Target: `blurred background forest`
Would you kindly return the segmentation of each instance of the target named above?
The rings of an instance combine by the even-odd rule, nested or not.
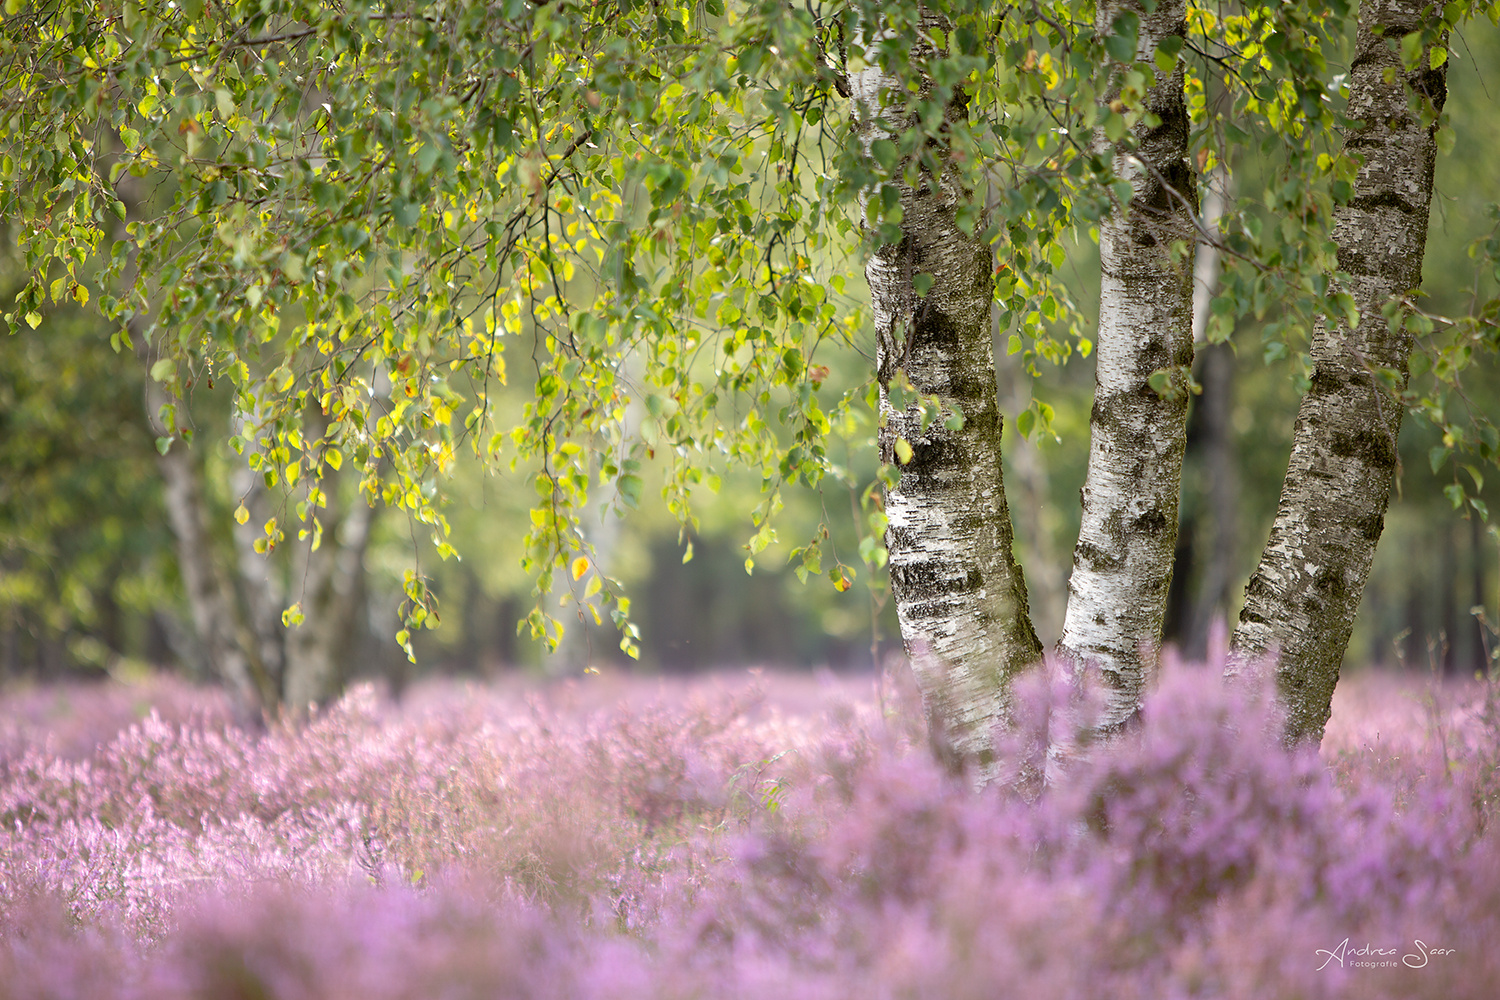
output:
[[[421,671],[488,674],[513,669],[564,674],[623,660],[612,628],[579,627],[569,608],[553,608],[572,628],[555,654],[517,632],[534,599],[519,564],[521,527],[534,498],[524,470],[487,472],[472,459],[457,466],[446,511],[461,560],[439,561],[400,513],[381,509],[364,518],[352,482],[332,482],[324,545],[315,553],[293,532],[270,558],[252,551],[267,516],[296,521],[275,492],[259,488],[234,450],[229,380],[200,379],[187,400],[194,440],[159,456],[147,414],[160,405],[141,359],[111,349],[110,330],[92,311],[55,306],[38,329],[0,340],[0,679],[130,674],[165,665],[203,677],[210,646],[196,626],[190,590],[208,588],[236,605],[240,643],[267,645],[263,624],[300,601],[310,621],[261,652],[272,658],[321,657],[340,676],[383,675],[399,685]],[[869,411],[839,461],[853,486],[826,479],[822,492],[787,490],[777,525],[781,542],[743,567],[760,479],[727,473],[720,491],[697,495],[698,528],[687,538],[649,487],[639,511],[594,520],[592,540],[611,574],[627,583],[641,637],[640,671],[681,672],[740,664],[867,669],[900,648],[882,578],[860,560],[861,494],[879,472]],[[1277,352],[1254,323],[1241,323],[1229,344],[1200,348],[1196,375],[1206,392],[1194,399],[1168,639],[1200,656],[1215,617],[1233,619],[1274,515],[1305,370],[1296,352]],[[1458,471],[1429,467],[1433,428],[1408,418],[1401,437],[1402,471],[1347,661],[1468,673],[1485,663],[1484,637],[1471,609],[1496,608],[1500,552],[1490,526],[1457,513],[1443,491]],[[1036,380],[1005,354],[1005,337],[996,331],[1009,498],[1038,632],[1049,645],[1060,631],[1086,455],[1093,360],[1044,367]],[[1452,50],[1447,112],[1456,140],[1440,160],[1424,277],[1432,313],[1464,313],[1493,276],[1477,276],[1467,248],[1496,227],[1500,152],[1500,39],[1473,28]],[[418,634],[414,667],[395,643],[403,576],[415,564],[433,578],[442,626]],[[785,558],[826,516],[835,529],[828,545],[861,573],[842,593],[823,577],[800,581]],[[833,387],[856,386],[870,377],[872,344],[819,356]],[[1097,248],[1084,238],[1067,263],[1077,304],[1097,303]],[[1016,417],[1035,397],[1054,407],[1056,437],[1016,435]],[[1474,370],[1465,379],[1470,404],[1490,411],[1500,399],[1500,372]],[[20,282],[9,234],[0,240],[0,296],[9,301]],[[511,344],[511,408],[530,392],[525,351]],[[203,536],[185,548],[172,505],[198,510]],[[1259,190],[1275,163],[1235,163],[1242,190]],[[1494,483],[1465,484],[1498,511]],[[857,298],[864,283],[852,273],[847,286]],[[243,501],[249,516],[244,527],[233,516]]]

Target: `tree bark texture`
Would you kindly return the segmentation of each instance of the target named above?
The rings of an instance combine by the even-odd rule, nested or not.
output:
[[[1059,652],[1078,669],[1091,665],[1102,671],[1105,702],[1096,728],[1101,736],[1116,732],[1138,713],[1147,671],[1159,651],[1175,548],[1190,373],[1193,356],[1192,322],[1195,179],[1186,159],[1189,124],[1183,97],[1183,70],[1180,62],[1171,75],[1159,78],[1146,95],[1146,107],[1161,121],[1156,127],[1136,126],[1134,151],[1116,150],[1115,168],[1134,188],[1129,207],[1100,224],[1101,296],[1090,454],[1082,500],[1082,517]],[[1133,8],[1140,18],[1139,53],[1148,62],[1162,39],[1186,33],[1184,0],[1164,0],[1149,14],[1135,3],[1102,5],[1098,17],[1104,31],[1122,9]],[[1148,383],[1156,372],[1167,371],[1171,391],[1162,395]]]
[[[911,446],[910,456],[885,501],[892,587],[905,645],[921,687],[934,745],[952,766],[973,766],[977,781],[988,781],[995,773],[993,730],[1008,719],[1010,679],[1041,658],[1042,648],[1030,624],[1025,583],[1012,552],[1013,537],[1001,470],[1001,432],[990,330],[994,271],[990,246],[955,223],[955,209],[973,197],[951,178],[924,175],[916,186],[901,183],[902,241],[876,248],[866,266],[877,336],[877,361],[881,392],[881,450],[884,461],[898,460],[900,440]],[[876,139],[899,134],[916,123],[903,81],[872,67],[851,77],[858,131],[867,151]],[[923,396],[936,396],[944,412],[924,428],[920,404],[895,405],[890,390],[899,369]],[[918,293],[913,279],[920,273],[933,277],[925,296]],[[949,108],[950,117],[966,115],[961,95]],[[961,429],[947,429],[944,418],[961,412]],[[924,79],[917,101],[927,97],[930,87]]]
[[[206,504],[197,467],[185,443],[176,441],[157,459],[164,486],[163,498],[176,542],[178,566],[199,646],[209,672],[224,680],[243,710],[255,715],[277,704],[277,693],[261,662],[247,652],[254,649],[254,641],[239,615],[234,590],[215,557]],[[167,433],[159,417],[160,406],[170,401],[159,385],[148,375],[145,401],[149,426],[157,437]],[[145,347],[144,331],[134,330],[136,342]]]
[[[340,695],[351,670],[355,636],[356,615],[363,602],[364,557],[375,512],[363,496],[341,497],[339,474],[333,474],[324,486],[329,504],[318,514],[324,530],[321,546],[314,552],[309,541],[300,542],[294,551],[292,586],[303,607],[305,620],[284,633],[284,698],[293,711],[301,711],[311,704],[325,704]]]
[[[249,516],[244,524],[234,524],[232,530],[235,551],[238,588],[243,597],[247,621],[255,642],[258,655],[279,698],[284,686],[285,668],[283,644],[285,632],[280,615],[286,604],[284,586],[277,569],[267,555],[255,551],[255,542],[264,536],[262,527],[275,512],[260,475],[241,460],[235,463],[230,476],[230,485],[234,495],[247,509]],[[246,422],[241,414],[234,417],[233,433],[244,433]]]
[[[1287,714],[1286,741],[1319,743],[1331,709],[1331,698],[1381,533],[1397,463],[1397,439],[1403,412],[1401,402],[1375,377],[1376,369],[1394,369],[1406,380],[1411,340],[1403,331],[1389,329],[1381,311],[1391,297],[1419,288],[1435,166],[1435,126],[1414,110],[1408,94],[1440,111],[1446,98],[1446,65],[1431,71],[1426,51],[1416,71],[1405,73],[1394,44],[1405,34],[1421,27],[1430,4],[1422,0],[1369,0],[1361,6],[1355,56],[1350,73],[1349,117],[1363,123],[1346,136],[1346,149],[1362,158],[1352,202],[1335,210],[1334,233],[1340,269],[1350,275],[1349,288],[1361,313],[1357,329],[1317,327],[1310,350],[1315,372],[1296,419],[1292,451],[1277,514],[1259,565],[1249,583],[1234,642],[1233,673],[1251,659],[1275,652],[1278,686]]]
[[[256,473],[240,463],[233,474],[232,487],[251,515],[244,524],[235,526],[238,579],[257,652],[279,701],[298,714],[312,704],[326,704],[339,696],[352,669],[356,646],[356,617],[364,602],[364,559],[375,512],[362,496],[346,497],[350,476],[329,471],[322,487],[328,504],[317,512],[323,529],[321,543],[315,552],[310,539],[288,540],[285,563],[254,550],[254,543],[263,536],[262,525],[276,512],[272,497]],[[282,624],[281,613],[289,601],[300,602],[305,620],[290,628]],[[245,422],[241,418],[236,432],[245,433]]]

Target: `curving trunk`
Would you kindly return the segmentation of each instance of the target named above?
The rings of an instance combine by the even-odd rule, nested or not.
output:
[[[1082,493],[1082,517],[1059,652],[1078,669],[1092,665],[1102,672],[1105,699],[1097,728],[1102,736],[1118,731],[1138,713],[1147,673],[1159,650],[1175,548],[1193,344],[1192,329],[1195,178],[1186,160],[1189,125],[1183,97],[1183,70],[1180,62],[1171,75],[1159,79],[1146,95],[1145,106],[1161,120],[1157,127],[1136,126],[1133,152],[1115,151],[1115,171],[1132,185],[1133,197],[1125,213],[1116,212],[1100,225],[1101,298],[1089,464]],[[1140,18],[1139,51],[1147,62],[1163,38],[1186,33],[1184,0],[1164,0],[1148,15],[1137,2],[1100,6],[1099,25],[1105,31],[1122,9],[1133,9]],[[1154,375],[1165,392],[1151,386]]]
[[[979,782],[994,775],[993,729],[1008,719],[1010,678],[1041,659],[1042,648],[1030,624],[1024,580],[1012,554],[1012,531],[1001,472],[1001,416],[998,410],[990,325],[994,263],[989,245],[956,225],[955,210],[973,198],[950,177],[923,176],[919,185],[899,184],[903,239],[875,250],[866,267],[878,340],[878,372],[881,385],[881,448],[884,461],[902,461],[900,479],[885,497],[891,581],[902,632],[922,692],[935,747],[954,767],[975,765]],[[851,77],[859,134],[867,151],[876,140],[915,126],[902,82],[874,67]],[[901,380],[900,371],[920,395],[937,397],[943,413],[925,427],[919,402],[897,405],[892,393]],[[924,295],[917,291],[918,275],[931,276]],[[948,113],[965,115],[961,96]],[[930,82],[923,80],[919,100],[930,92]],[[942,22],[929,12],[924,18],[940,28]]]
[[[1409,107],[1408,88],[1439,112],[1446,98],[1446,67],[1404,72],[1393,41],[1420,27],[1431,5],[1421,0],[1386,0],[1361,7],[1355,57],[1350,72],[1349,116],[1363,123],[1346,136],[1346,149],[1362,158],[1352,202],[1335,210],[1334,239],[1360,315],[1358,327],[1316,328],[1312,342],[1313,378],[1297,415],[1292,452],[1275,520],[1257,571],[1251,578],[1233,643],[1236,654],[1231,673],[1262,654],[1277,653],[1276,677],[1287,714],[1287,742],[1319,742],[1331,709],[1331,699],[1380,535],[1397,465],[1397,439],[1404,407],[1374,373],[1380,369],[1396,370],[1405,384],[1411,342],[1404,332],[1388,328],[1382,310],[1391,297],[1419,287],[1435,165],[1435,125]]]

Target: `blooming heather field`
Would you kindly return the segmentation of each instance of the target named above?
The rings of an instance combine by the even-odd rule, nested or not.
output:
[[[163,678],[132,687],[15,690],[0,703],[0,997],[157,998],[853,998],[1500,997],[1500,859],[1494,832],[1500,713],[1484,685],[1430,687],[1371,676],[1345,682],[1322,756],[1288,756],[1263,741],[1273,721],[1254,690],[1225,691],[1212,668],[1170,669],[1148,707],[1144,728],[1109,753],[1081,757],[1041,795],[1025,779],[1041,768],[1040,747],[1070,719],[1069,700],[1041,683],[1024,692],[1025,723],[1006,751],[1022,784],[976,795],[932,766],[919,732],[911,693],[901,683],[740,675],[693,683],[591,678],[542,690],[448,684],[419,688],[397,704],[361,688],[302,728],[255,733],[234,726],[222,698]]]

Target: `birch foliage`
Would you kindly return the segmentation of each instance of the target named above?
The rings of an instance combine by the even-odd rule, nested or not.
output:
[[[1134,191],[1091,137],[1100,133],[1124,153],[1153,122],[1144,98],[1159,78],[1181,71],[1190,127],[1186,156],[1199,174],[1255,160],[1272,165],[1205,236],[1221,243],[1227,269],[1209,319],[1209,339],[1226,340],[1241,316],[1264,320],[1266,356],[1300,358],[1314,317],[1347,318],[1354,301],[1329,282],[1338,265],[1330,235],[1333,206],[1350,198],[1356,163],[1340,146],[1338,54],[1353,21],[1350,4],[1189,5],[1186,33],[1143,48],[1134,11],[1096,24],[1094,5],[1066,0],[1013,4],[635,2],[315,3],[298,0],[5,0],[0,38],[0,216],[10,221],[29,281],[2,316],[25,336],[64,298],[96,307],[113,322],[123,364],[132,357],[128,321],[145,324],[153,378],[180,401],[199,384],[230,383],[249,422],[233,443],[266,484],[289,497],[282,514],[261,524],[262,547],[319,543],[327,470],[358,469],[366,498],[405,511],[445,559],[454,556],[442,507],[444,478],[463,452],[534,484],[524,561],[540,595],[565,580],[596,618],[614,617],[628,653],[637,649],[626,596],[594,563],[580,523],[659,493],[684,527],[692,526],[694,490],[715,490],[730,464],[759,472],[764,491],[750,506],[747,570],[772,541],[784,488],[853,481],[830,441],[872,442],[878,420],[873,338],[852,273],[863,256],[904,239],[901,191],[933,176],[990,196],[955,206],[955,224],[993,249],[995,305],[1007,353],[1030,371],[1093,352],[1093,335],[1059,276],[1070,246],[1128,207]],[[831,552],[823,529],[793,550],[800,571],[844,589],[885,565],[878,493],[864,489],[867,541],[857,557]],[[850,77],[875,64],[884,78],[931,82],[893,100],[904,126],[864,148],[853,133]],[[960,423],[896,370],[887,381],[893,406]],[[418,566],[406,578],[407,628],[436,623],[436,602]],[[1024,435],[1050,434],[1051,408],[1040,399],[1015,417]],[[170,400],[160,410],[162,450],[192,435]],[[537,604],[530,628],[555,643],[560,627]],[[1158,394],[1192,390],[1166,368],[1150,380]],[[894,484],[912,447],[898,439],[883,481]],[[1494,311],[1479,310],[1471,335],[1492,338]],[[1448,4],[1440,19],[1459,24],[1471,5]],[[934,276],[916,273],[911,286],[925,297]]]

